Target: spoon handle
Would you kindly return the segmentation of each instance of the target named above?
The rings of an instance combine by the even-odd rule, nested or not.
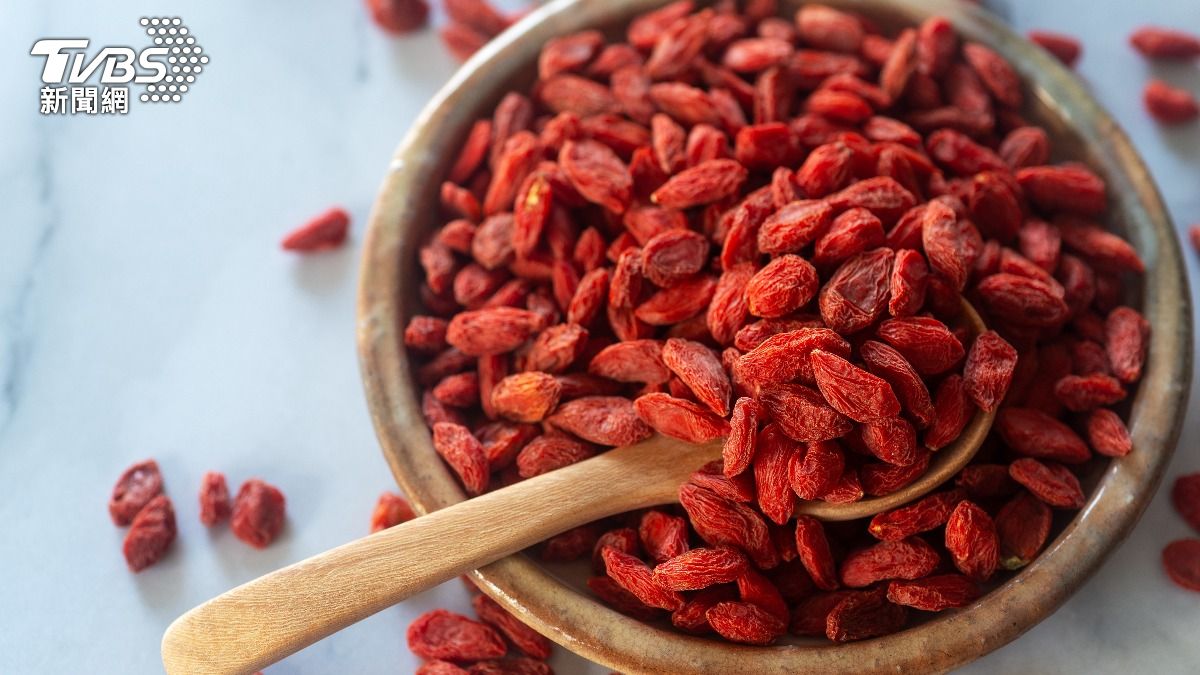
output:
[[[239,586],[189,611],[170,625],[163,637],[162,652],[165,669],[171,675],[251,673],[406,598],[544,540],[553,535],[597,519],[648,505],[655,495],[611,489],[627,479],[629,467],[602,456],[500,489],[434,512],[314,556]]]

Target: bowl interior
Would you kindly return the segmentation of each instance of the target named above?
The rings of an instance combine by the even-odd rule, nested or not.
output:
[[[913,25],[932,13],[948,17],[965,38],[988,44],[1013,62],[1027,84],[1026,116],[1051,130],[1056,159],[1086,161],[1108,180],[1112,227],[1132,242],[1147,264],[1146,276],[1129,289],[1128,303],[1141,308],[1154,328],[1145,376],[1128,409],[1135,452],[1117,461],[1094,461],[1084,478],[1090,501],[1078,514],[1060,514],[1053,540],[1038,559],[968,608],[938,615],[892,636],[842,645],[793,642],[770,647],[747,647],[684,635],[669,628],[635,621],[591,599],[583,585],[588,565],[544,565],[521,553],[474,572],[478,585],[529,624],[572,651],[624,672],[731,672],[782,673],[815,667],[830,673],[904,669],[943,670],[962,664],[1010,641],[1056,609],[1088,577],[1132,527],[1153,494],[1175,444],[1186,403],[1191,364],[1191,309],[1179,251],[1169,220],[1149,174],[1122,132],[1068,71],[979,8],[952,0],[825,0],[864,13],[890,29]],[[588,27],[619,35],[631,17],[666,3],[662,0],[556,0],[539,9],[478,53],[428,105],[397,152],[382,187],[369,226],[360,283],[358,333],[362,372],[372,416],[387,461],[398,481],[423,513],[466,498],[432,448],[401,337],[407,318],[419,312],[417,251],[425,236],[438,225],[438,188],[472,122],[489,115],[506,91],[527,89],[533,80],[538,52],[548,39]],[[497,527],[519,514],[497,514]],[[789,15],[800,3],[782,2]]]

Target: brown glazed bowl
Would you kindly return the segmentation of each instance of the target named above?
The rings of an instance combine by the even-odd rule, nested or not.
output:
[[[1147,273],[1127,301],[1143,310],[1153,329],[1147,369],[1129,410],[1134,451],[1123,459],[1095,463],[1093,475],[1083,477],[1090,500],[1069,522],[1056,523],[1055,537],[1036,561],[967,608],[938,615],[892,636],[841,645],[794,642],[767,647],[742,646],[682,634],[667,626],[642,623],[611,610],[590,597],[570,572],[549,568],[520,553],[473,572],[481,588],[531,626],[573,652],[625,673],[843,673],[944,671],[970,661],[1013,640],[1056,609],[1092,574],[1135,524],[1154,493],[1174,447],[1186,407],[1191,368],[1191,308],[1180,251],[1168,216],[1147,170],[1126,136],[1070,72],[977,6],[951,0],[824,0],[865,14],[890,27],[913,25],[932,13],[948,17],[966,38],[990,45],[1013,63],[1028,84],[1027,115],[1051,129],[1059,157],[1086,161],[1107,179],[1112,203],[1111,226],[1128,237],[1146,262]],[[621,31],[632,16],[664,4],[665,0],[554,0],[536,11],[474,56],[430,102],[396,152],[370,219],[360,280],[358,335],[362,375],[374,424],[386,458],[396,478],[421,512],[436,510],[466,497],[432,448],[401,336],[407,318],[419,312],[417,251],[421,241],[437,224],[439,186],[473,120],[489,114],[506,90],[529,87],[539,51],[550,38],[586,28]],[[526,514],[496,513],[495,527]],[[781,3],[790,13],[801,3],[785,0]]]

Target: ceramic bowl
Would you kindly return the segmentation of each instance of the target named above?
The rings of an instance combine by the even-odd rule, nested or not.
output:
[[[617,613],[593,599],[571,574],[549,569],[523,553],[504,559],[473,573],[481,588],[534,628],[575,653],[625,673],[937,672],[964,664],[1016,638],[1060,606],[1126,537],[1154,493],[1174,447],[1186,404],[1191,366],[1191,309],[1180,253],[1168,216],[1147,170],[1126,136],[1071,73],[976,5],[948,0],[824,0],[866,14],[889,28],[915,24],[932,13],[948,17],[964,37],[989,45],[1009,59],[1028,83],[1027,115],[1047,127],[1055,137],[1056,158],[1085,160],[1107,179],[1112,202],[1111,226],[1128,237],[1146,262],[1147,273],[1128,301],[1141,308],[1154,328],[1147,367],[1129,412],[1135,451],[1121,460],[1098,462],[1084,481],[1090,500],[1069,522],[1058,523],[1055,536],[1036,561],[967,608],[941,614],[891,636],[843,645],[795,643],[753,648],[682,634],[665,625],[646,624]],[[362,372],[372,418],[385,456],[397,480],[420,511],[429,512],[464,499],[462,491],[432,448],[401,336],[408,317],[419,312],[417,251],[423,238],[437,225],[439,185],[473,120],[489,114],[506,91],[531,85],[540,48],[551,38],[586,28],[621,31],[631,17],[666,3],[662,0],[555,0],[534,12],[470,59],[426,107],[395,154],[370,219],[360,280],[358,335]],[[523,514],[496,514],[496,527]],[[788,13],[801,3],[781,1]]]

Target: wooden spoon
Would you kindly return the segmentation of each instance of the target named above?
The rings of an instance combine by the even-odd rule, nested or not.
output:
[[[462,502],[317,555],[239,586],[189,611],[170,625],[162,639],[164,667],[170,675],[251,673],[402,600],[575,527],[616,514],[677,501],[678,488],[700,466],[721,456],[721,442],[695,445],[657,435],[642,443],[612,450],[595,457]],[[909,486],[886,496],[845,504],[799,501],[795,512],[830,521],[864,518],[914,500],[946,481],[970,461],[988,433],[995,413],[979,411],[955,443],[939,451],[925,474]],[[964,301],[966,319],[977,333],[984,324]]]

